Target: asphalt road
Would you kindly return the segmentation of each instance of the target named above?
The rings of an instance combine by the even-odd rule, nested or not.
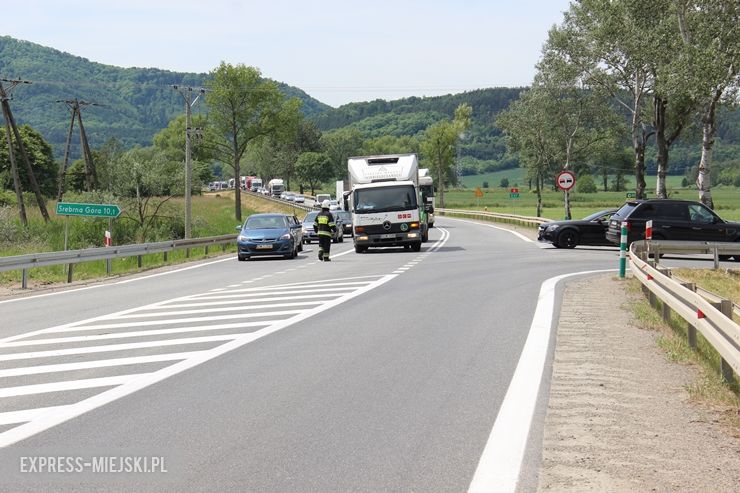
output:
[[[310,246],[296,260],[264,259],[242,262],[229,257],[163,273],[54,294],[0,303],[0,491],[118,490],[123,491],[465,491],[486,466],[481,458],[520,359],[533,323],[543,281],[558,275],[617,268],[616,249],[551,249],[494,227],[440,217],[421,253],[392,249],[355,254],[351,242],[332,245],[333,262],[320,264]],[[541,405],[536,408],[521,476],[536,475]],[[145,457],[155,472],[130,471],[125,466]],[[115,472],[93,473],[89,464],[103,457]],[[536,394],[547,387],[547,370],[541,388],[538,379],[523,380]],[[542,350],[551,355],[553,339],[545,335]]]

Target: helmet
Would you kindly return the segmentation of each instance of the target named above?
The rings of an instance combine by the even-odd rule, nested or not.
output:
[[[330,201],[328,200],[324,200],[321,205],[321,207],[325,209],[329,209],[330,207]]]

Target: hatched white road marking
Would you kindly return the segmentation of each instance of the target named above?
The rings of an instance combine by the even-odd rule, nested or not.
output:
[[[248,283],[272,277],[268,275],[193,295],[183,296],[130,309],[0,339],[0,360],[5,368],[0,369],[0,407],[0,425],[17,425],[0,434],[0,448],[7,446],[242,346],[353,299],[394,279],[397,274],[388,274],[316,280],[262,287],[248,287]],[[32,408],[22,399],[49,393],[65,396],[65,400],[83,399],[70,404]],[[63,373],[108,368],[125,374],[77,379]],[[34,384],[4,386],[3,379],[24,377],[35,375]],[[441,228],[442,238],[429,247],[428,252],[438,249],[447,241],[449,234]],[[80,396],[80,389],[102,389],[92,396]],[[130,354],[139,351],[161,350],[161,354]],[[166,363],[154,370],[139,365]],[[335,254],[334,258],[353,253],[351,249]],[[231,333],[211,335],[216,331],[231,329]],[[97,355],[97,359],[79,361],[84,357]],[[181,351],[166,353],[169,348],[176,349],[183,346]],[[12,404],[6,404],[5,398],[13,398]],[[305,264],[289,270],[303,269]],[[153,336],[157,340],[141,340]],[[190,333],[193,337],[178,337]],[[415,264],[406,264],[404,270]]]

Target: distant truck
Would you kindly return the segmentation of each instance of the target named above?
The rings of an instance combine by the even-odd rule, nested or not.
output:
[[[253,192],[257,192],[258,190],[262,188],[263,184],[262,180],[260,178],[256,177],[251,177],[251,179],[248,184],[247,186],[247,190],[249,190]]]
[[[331,200],[331,195],[329,194],[316,194],[314,204],[314,208],[321,208],[321,206],[324,200]]]
[[[267,184],[268,190],[270,195],[274,197],[280,197],[285,190],[283,179],[275,178],[271,180]]]
[[[421,243],[428,240],[428,230],[427,215],[425,208],[426,196],[422,196],[419,186],[419,176],[418,159],[416,154],[389,155],[351,157],[348,161],[348,168],[351,192],[349,196],[349,203],[354,231],[354,244],[356,253],[362,253],[371,247],[400,246],[418,252],[421,248]]]
[[[421,194],[425,197],[425,201],[424,205],[427,216],[428,225],[431,229],[434,224],[435,195],[435,193],[432,176],[427,168],[419,168],[419,186]]]

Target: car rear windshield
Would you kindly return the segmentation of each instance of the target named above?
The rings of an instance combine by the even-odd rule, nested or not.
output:
[[[625,218],[635,209],[638,204],[639,203],[628,203],[630,202],[626,203],[618,210],[614,216],[617,216],[621,218]]]

